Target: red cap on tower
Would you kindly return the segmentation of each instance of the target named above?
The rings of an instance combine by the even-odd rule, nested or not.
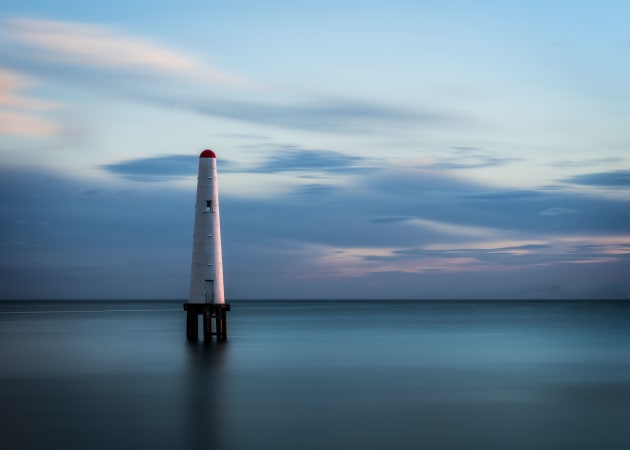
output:
[[[216,158],[216,154],[211,150],[207,149],[200,153],[200,158]]]

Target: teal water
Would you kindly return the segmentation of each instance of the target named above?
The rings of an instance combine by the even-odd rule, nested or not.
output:
[[[229,341],[221,346],[185,343],[185,315],[180,302],[0,302],[0,440],[2,449],[277,449],[520,449],[629,449],[630,441],[630,302],[492,302],[486,301],[446,302],[297,302],[245,301],[231,303]]]

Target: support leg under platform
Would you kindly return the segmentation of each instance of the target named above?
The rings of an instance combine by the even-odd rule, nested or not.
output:
[[[187,340],[195,343],[198,339],[198,321],[197,314],[192,311],[187,310],[187,318],[186,322],[187,336]]]
[[[230,309],[230,304],[203,304],[185,303],[183,309],[187,312],[186,329],[187,340],[191,342],[197,342],[198,338],[198,316],[202,314],[203,320],[203,336],[205,342],[211,342],[214,336],[218,342],[227,340],[227,313]]]

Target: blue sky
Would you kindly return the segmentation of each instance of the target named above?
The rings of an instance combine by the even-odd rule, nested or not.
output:
[[[186,298],[190,263],[197,156],[202,149],[213,148],[218,156],[227,298],[628,298],[630,294],[630,40],[627,2],[377,1],[316,2],[184,1],[169,7],[142,0],[101,4],[2,0],[0,11],[0,290],[1,298]]]

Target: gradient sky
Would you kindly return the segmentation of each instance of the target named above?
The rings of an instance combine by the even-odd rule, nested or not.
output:
[[[218,155],[226,293],[231,298],[630,298],[630,4],[626,1],[265,1],[182,1],[166,6],[144,0],[104,2],[0,0],[0,298],[157,298],[186,299],[190,264],[198,152],[211,147]]]

